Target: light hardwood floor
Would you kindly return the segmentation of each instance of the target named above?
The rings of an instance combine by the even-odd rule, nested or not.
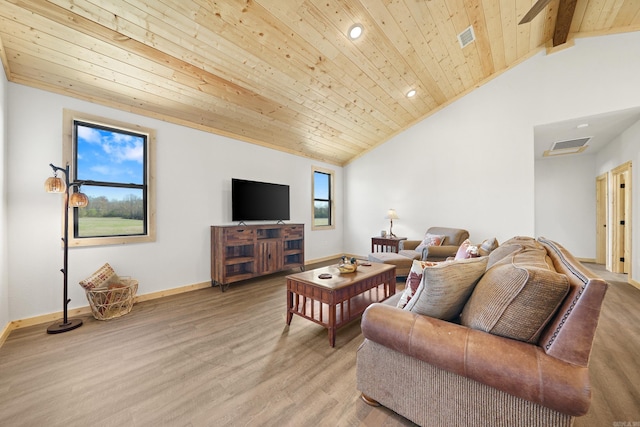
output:
[[[57,335],[46,335],[46,324],[12,331],[0,352],[0,426],[172,425],[185,426],[285,425],[360,426],[413,426],[411,422],[384,408],[372,408],[361,401],[355,386],[355,353],[362,340],[358,320],[338,331],[335,349],[329,346],[326,329],[295,316],[290,327],[286,327],[284,273],[233,285],[224,294],[217,288],[210,288],[136,304],[131,313],[119,319],[101,322],[85,316],[85,324],[77,330]],[[589,414],[577,420],[575,426],[615,426],[614,422],[640,422],[640,379],[637,358],[640,353],[640,291],[628,285],[614,282],[607,293],[591,361],[593,403]]]

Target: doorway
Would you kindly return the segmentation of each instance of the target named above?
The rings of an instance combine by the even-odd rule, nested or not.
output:
[[[615,273],[624,273],[629,274],[631,266],[631,206],[632,186],[631,173],[631,162],[627,162],[617,167],[611,171],[612,181],[612,189],[611,193],[612,197],[611,230],[612,230],[611,271]]]

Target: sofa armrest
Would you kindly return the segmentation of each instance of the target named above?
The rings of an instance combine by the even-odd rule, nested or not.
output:
[[[474,330],[460,325],[376,303],[369,306],[362,316],[361,326],[364,337],[384,346],[442,369],[477,381],[518,397],[534,402],[569,415],[580,416],[587,413],[590,403],[590,385],[587,367],[572,365],[545,354],[538,346]]]
[[[423,241],[419,240],[402,240],[401,242],[400,240],[400,245],[399,249],[402,250],[415,250],[415,248]]]
[[[429,246],[424,248],[422,252],[422,260],[429,261],[441,261],[446,260],[447,257],[455,256],[460,246],[446,245],[442,245],[440,246]]]

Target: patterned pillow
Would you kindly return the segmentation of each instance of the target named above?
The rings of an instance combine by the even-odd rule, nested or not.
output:
[[[478,256],[478,247],[471,244],[470,240],[466,239],[460,246],[456,254],[454,259],[457,260],[466,259]]]
[[[569,290],[569,285],[567,276],[545,268],[522,266],[510,263],[499,263],[487,271],[476,287],[462,311],[461,324],[466,326],[493,334],[535,344],[546,325],[564,299]]]
[[[112,267],[107,263],[106,263],[101,267],[89,277],[79,282],[80,285],[85,289],[89,290],[93,289],[106,288],[112,283],[120,281],[118,277]]]
[[[441,246],[444,241],[446,236],[442,235],[438,235],[426,233],[424,238],[422,242],[415,248],[415,251],[420,252],[425,248],[429,246]]]
[[[404,309],[420,314],[444,320],[454,320],[458,318],[464,306],[478,281],[485,272],[488,259],[484,257],[439,263],[429,268],[425,268],[421,283],[413,297]]]
[[[402,296],[398,302],[397,307],[404,308],[411,299],[415,293],[422,279],[424,267],[431,266],[438,264],[434,262],[414,260],[410,271],[407,277],[405,287]]]

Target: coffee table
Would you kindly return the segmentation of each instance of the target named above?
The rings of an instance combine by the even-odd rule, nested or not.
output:
[[[381,263],[370,263],[370,265],[359,265],[357,272],[341,274],[336,265],[311,270],[287,276],[287,325],[290,325],[294,314],[326,327],[328,331],[330,346],[335,347],[336,330],[362,314],[370,304],[382,301],[396,293],[396,283],[395,266]],[[328,274],[332,277],[324,280],[318,276]]]

